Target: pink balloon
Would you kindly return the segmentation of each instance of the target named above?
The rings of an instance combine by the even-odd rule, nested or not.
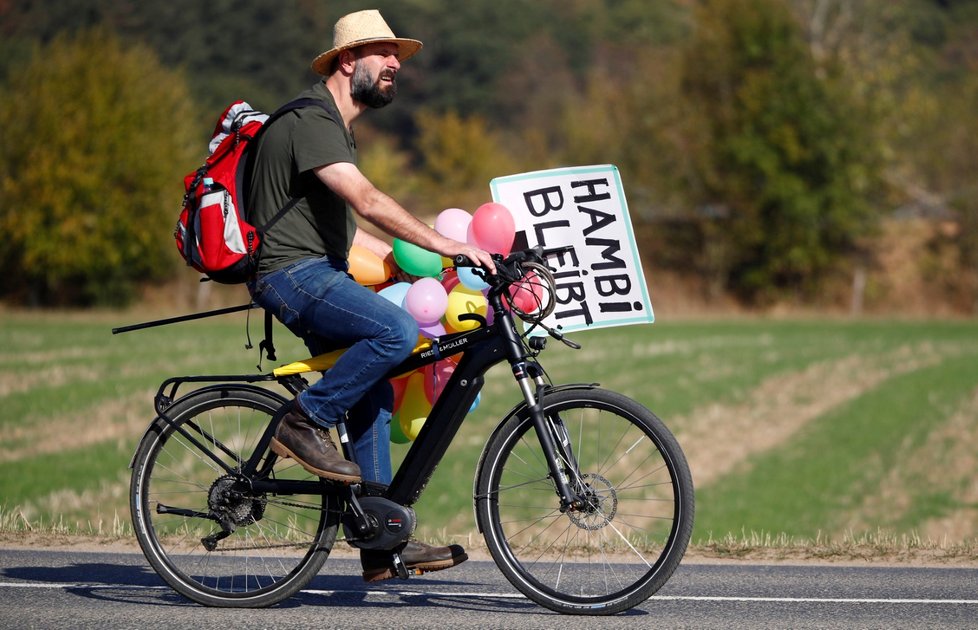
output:
[[[404,307],[419,324],[431,324],[440,320],[448,305],[448,295],[444,288],[439,281],[433,278],[421,278],[411,285],[404,298]]]
[[[436,218],[434,226],[435,231],[444,236],[460,242],[466,242],[467,232],[469,226],[472,220],[472,216],[464,210],[457,208],[449,208],[442,211]]]
[[[471,234],[479,246],[491,252],[506,255],[510,254],[515,236],[515,222],[509,210],[501,204],[490,202],[479,206],[473,215],[471,226]]]
[[[446,358],[439,361],[424,368],[423,371],[425,378],[425,393],[429,402],[433,404],[441,394],[456,367],[455,361],[450,358]]]

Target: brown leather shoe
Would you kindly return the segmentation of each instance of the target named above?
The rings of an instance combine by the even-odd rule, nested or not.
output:
[[[270,445],[271,450],[281,457],[294,459],[307,471],[320,477],[345,483],[356,483],[361,481],[361,472],[357,464],[345,459],[335,446],[328,431],[314,422],[295,404],[280,421]]]
[[[393,562],[393,553],[397,551],[406,569],[410,572],[421,573],[442,570],[458,565],[469,558],[462,547],[454,544],[444,547],[435,547],[412,540],[391,551],[361,549],[361,560],[364,582],[374,582],[398,577]]]

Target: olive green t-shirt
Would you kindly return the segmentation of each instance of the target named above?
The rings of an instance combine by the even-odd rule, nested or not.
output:
[[[297,98],[313,98],[328,101],[330,113],[318,106],[310,106],[286,113],[266,128],[260,138],[254,158],[249,197],[251,204],[249,219],[252,224],[259,227],[263,226],[294,197],[300,198],[297,204],[285,213],[265,234],[260,253],[259,273],[266,273],[280,269],[297,260],[326,255],[346,259],[356,230],[355,216],[344,200],[314,176],[313,169],[338,162],[356,163],[356,148],[353,136],[339,118],[333,97],[320,81]]]

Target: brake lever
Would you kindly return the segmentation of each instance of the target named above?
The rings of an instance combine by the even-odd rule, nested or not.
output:
[[[541,322],[537,322],[536,324],[546,330],[550,336],[571,348],[579,351],[583,346],[565,337],[560,331],[545,325]]]
[[[521,276],[518,272],[516,275],[510,274],[507,265],[505,264],[506,260],[502,255],[493,253],[492,257],[496,266],[496,274],[494,274],[499,283],[507,282],[511,283],[519,280]],[[488,283],[493,284],[494,280],[490,280],[491,277],[481,265],[473,264],[475,262],[462,254],[455,256],[453,261],[456,267],[462,266],[471,268]],[[518,261],[514,261],[510,263],[518,266]]]

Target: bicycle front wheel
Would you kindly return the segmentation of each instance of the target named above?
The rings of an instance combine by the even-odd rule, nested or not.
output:
[[[322,491],[325,485],[289,459],[280,461],[269,450],[262,476],[266,480],[311,482],[297,486],[308,494],[262,492],[250,489],[251,480],[240,474],[244,464],[255,451],[273,416],[285,401],[279,396],[256,387],[229,385],[193,392],[175,402],[166,412],[173,426],[158,418],[140,444],[133,462],[130,503],[136,537],[147,559],[160,576],[179,593],[201,604],[224,607],[265,607],[281,601],[305,586],[318,572],[328,556],[335,539],[341,507],[336,497]],[[226,467],[213,460],[216,456]]]
[[[543,412],[558,442],[563,469],[576,493],[585,501],[583,507],[562,512],[553,479],[526,407],[520,409],[501,424],[487,444],[476,475],[476,516],[492,557],[511,583],[530,599],[547,608],[563,613],[601,615],[618,613],[645,601],[669,579],[683,556],[691,534],[694,508],[693,486],[687,462],[674,437],[652,412],[631,399],[610,391],[584,386],[547,393]]]

